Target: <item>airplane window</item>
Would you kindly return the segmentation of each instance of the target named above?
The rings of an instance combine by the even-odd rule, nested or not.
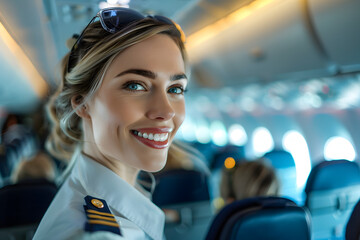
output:
[[[238,124],[234,124],[230,126],[229,131],[229,139],[230,143],[237,146],[240,146],[244,145],[247,141],[247,135],[244,129],[241,125]]]
[[[213,123],[212,121],[210,128],[211,132],[211,136],[213,143],[219,146],[224,146],[228,143],[228,139],[226,129],[224,125],[224,124],[219,121],[214,121]]]
[[[197,127],[195,134],[196,136],[197,141],[204,144],[208,143],[212,140],[211,139],[210,131],[207,125],[203,124],[199,124]]]
[[[254,130],[252,139],[252,143],[254,154],[257,156],[261,156],[267,152],[271,151],[274,147],[274,142],[272,137],[271,134],[267,128],[263,127],[259,127]]]
[[[297,131],[292,130],[285,133],[283,137],[282,144],[284,149],[292,154],[295,162],[297,179],[297,187],[302,188],[305,186],[308,176],[311,170],[311,162],[308,147],[305,139],[302,134]]]
[[[324,149],[324,158],[327,160],[346,159],[351,161],[355,161],[356,154],[353,146],[350,141],[343,137],[331,137],[326,141]]]
[[[177,132],[177,137],[189,142],[195,141],[196,139],[195,133],[196,129],[196,127],[194,123],[191,118],[186,117],[182,125],[179,129],[178,134]]]

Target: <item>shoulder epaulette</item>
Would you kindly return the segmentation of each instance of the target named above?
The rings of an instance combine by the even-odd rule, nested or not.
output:
[[[122,236],[119,224],[117,222],[114,216],[111,212],[105,200],[93,197],[88,195],[84,198],[86,205],[84,205],[84,209],[87,217],[87,221],[85,224],[85,231],[88,232],[105,231],[109,231]]]

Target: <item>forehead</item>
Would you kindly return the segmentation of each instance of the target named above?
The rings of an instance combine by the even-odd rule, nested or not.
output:
[[[131,68],[137,68],[151,70],[155,72],[160,71],[170,73],[168,74],[180,73],[185,71],[184,63],[181,52],[178,46],[169,36],[162,34],[158,34],[147,39],[128,48],[117,56],[114,60],[110,66],[106,75],[111,74],[109,75],[116,74],[120,71]]]

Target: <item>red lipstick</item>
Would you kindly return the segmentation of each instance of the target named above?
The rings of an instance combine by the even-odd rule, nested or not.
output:
[[[141,128],[143,129],[133,130],[131,132],[137,140],[146,145],[153,148],[158,149],[163,149],[168,147],[169,145],[169,137],[167,137],[165,141],[158,141],[150,140],[150,139],[138,136],[138,134],[140,131],[143,135],[144,133],[149,134],[154,134],[152,135],[159,134],[165,134],[163,133],[169,134],[172,130],[172,128]]]

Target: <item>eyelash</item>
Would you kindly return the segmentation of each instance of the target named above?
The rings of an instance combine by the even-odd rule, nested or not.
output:
[[[133,92],[144,91],[146,90],[146,88],[142,82],[133,81],[129,81],[131,82],[128,82],[123,85],[123,89],[125,89],[125,90]],[[132,85],[137,85],[142,87],[144,89],[140,90],[136,90],[128,88]]]
[[[123,89],[127,90],[128,91],[135,92],[142,91],[146,91],[146,88],[142,82],[133,81],[129,81],[131,82],[128,82],[123,85]],[[171,86],[168,91],[169,93],[177,95],[182,95],[187,92],[187,89],[180,85],[174,85],[176,86]],[[142,87],[144,89],[138,90],[130,89],[129,87],[132,85],[137,85]],[[175,88],[180,89],[181,92],[179,93],[173,93],[169,92],[171,88],[172,89]]]
[[[169,90],[175,88],[180,89],[181,92],[179,93],[172,93],[170,94],[183,95],[186,91],[187,93],[187,89],[184,89],[184,87],[180,85],[176,86],[175,84],[175,86],[171,86],[168,91],[171,91]]]

